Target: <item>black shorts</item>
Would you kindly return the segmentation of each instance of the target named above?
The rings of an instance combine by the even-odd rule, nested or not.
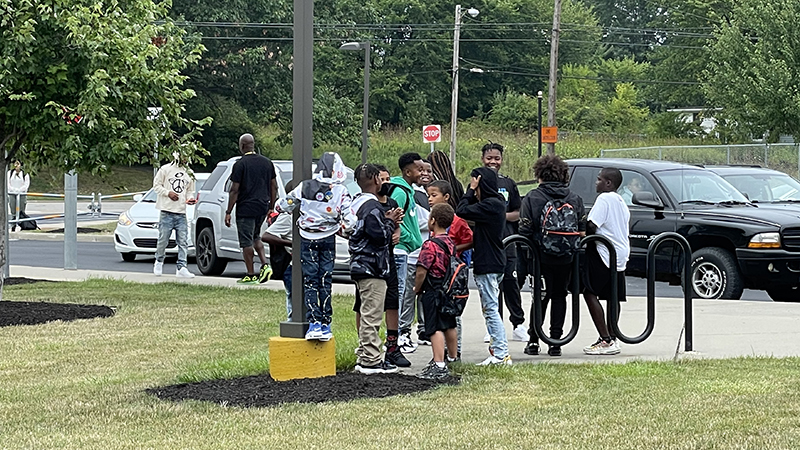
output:
[[[453,329],[457,327],[456,316],[441,314],[440,309],[441,305],[438,296],[438,291],[430,286],[426,280],[425,289],[419,297],[424,321],[425,335],[429,338],[438,331],[444,331],[449,329]]]
[[[237,231],[240,248],[252,247],[255,241],[260,240],[261,232],[261,228],[266,219],[266,214],[258,217],[239,217],[237,214],[236,221]]]
[[[387,280],[387,289],[384,304],[384,311],[391,310],[399,310],[399,290],[397,272],[394,257],[390,257],[390,272],[389,277]],[[360,313],[361,299],[358,289],[356,289],[355,300],[353,311],[357,313]]]
[[[626,302],[626,281],[624,271],[613,271],[604,264],[597,250],[596,245],[591,244],[587,246],[581,272],[582,292],[594,294],[599,298],[605,300],[609,300],[612,295],[612,277],[617,276],[617,296],[620,302]]]

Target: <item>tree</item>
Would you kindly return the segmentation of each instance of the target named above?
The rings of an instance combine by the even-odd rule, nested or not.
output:
[[[6,158],[0,158],[0,168],[4,174],[11,159],[18,158],[33,166],[44,164],[98,174],[107,171],[112,164],[158,163],[152,152],[157,144],[161,154],[177,151],[195,161],[204,151],[194,139],[209,120],[191,121],[182,117],[184,102],[193,96],[194,92],[182,86],[186,78],[180,72],[199,58],[202,48],[198,42],[184,42],[184,32],[167,18],[168,2],[156,4],[151,0],[106,1],[84,0],[56,0],[33,2],[25,0],[0,0],[0,55],[0,149],[6,152]],[[7,207],[0,209],[0,224],[7,221]],[[5,247],[0,252],[0,265],[5,264]],[[5,188],[0,188],[0,198],[6,199]],[[6,228],[0,227],[0,243]]]
[[[730,22],[723,25],[716,33],[717,40],[711,47],[711,62],[704,74],[704,90],[716,106],[723,107],[724,115],[759,138],[765,132],[775,141],[782,133],[800,137],[800,67],[796,64],[800,57],[800,34],[796,28],[800,20],[800,3],[771,0],[754,0],[749,2],[740,2],[734,8]]]

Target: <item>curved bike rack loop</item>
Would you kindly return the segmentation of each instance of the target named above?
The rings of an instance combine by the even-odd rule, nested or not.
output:
[[[647,266],[647,291],[648,313],[648,324],[650,321],[651,307],[655,302],[655,277],[656,273],[655,254],[658,247],[666,241],[670,241],[678,243],[681,247],[684,253],[683,276],[684,308],[685,326],[685,352],[693,351],[693,335],[692,298],[691,273],[692,269],[691,258],[691,249],[690,245],[684,236],[674,232],[665,232],[655,236],[648,246],[646,268]]]

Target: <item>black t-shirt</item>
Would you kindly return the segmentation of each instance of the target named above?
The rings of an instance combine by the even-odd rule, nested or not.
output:
[[[259,217],[267,214],[270,207],[271,191],[271,181],[276,178],[274,166],[271,160],[261,155],[253,153],[244,155],[234,164],[230,180],[239,183],[239,190],[236,204],[238,217]]]
[[[518,188],[514,180],[509,177],[498,174],[498,192],[505,198],[506,212],[510,212],[519,211],[522,203],[522,199],[519,193]],[[506,221],[503,237],[504,238],[517,233],[518,227],[518,222],[512,222]]]

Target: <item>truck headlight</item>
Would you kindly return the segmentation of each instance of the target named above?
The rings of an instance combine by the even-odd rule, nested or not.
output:
[[[132,224],[133,223],[126,213],[121,213],[119,216],[118,220],[118,224],[124,226],[128,226]]]
[[[780,234],[777,232],[768,232],[766,233],[761,233],[757,234],[752,238],[748,244],[748,248],[757,248],[761,249],[770,248],[781,248],[780,238]]]

